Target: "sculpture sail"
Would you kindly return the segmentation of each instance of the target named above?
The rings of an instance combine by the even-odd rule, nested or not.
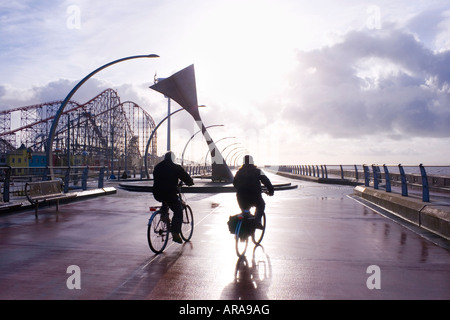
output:
[[[150,88],[163,94],[175,101],[192,116],[202,131],[208,145],[211,154],[212,164],[212,178],[224,180],[230,183],[233,179],[233,176],[223,157],[220,152],[216,147],[206,128],[201,119],[198,108],[198,104],[196,86],[194,65],[190,65],[169,77],[159,81],[150,87]]]

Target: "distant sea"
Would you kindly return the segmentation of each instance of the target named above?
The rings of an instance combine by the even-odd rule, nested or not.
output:
[[[427,175],[440,176],[450,176],[450,166],[428,166],[424,165],[425,170]],[[403,166],[405,173],[410,174],[420,174],[420,169],[419,165],[416,166],[406,165]],[[390,173],[399,173],[398,165],[387,165],[388,169]],[[354,166],[343,166],[344,170],[354,170]],[[360,169],[363,173],[363,167],[357,164],[358,172]],[[329,168],[335,168],[340,166],[326,166]],[[381,165],[380,168],[381,172],[383,172],[383,168]]]
[[[424,165],[427,175],[440,176],[450,176],[450,165],[446,166],[428,166]],[[415,174],[419,175],[421,174],[419,165],[411,166],[413,165],[405,165],[403,166],[405,173],[410,174]],[[399,173],[399,169],[398,165],[387,165],[388,169],[390,173]],[[354,171],[355,169],[354,165],[341,165],[345,171]],[[328,170],[332,169],[336,170],[336,169],[340,170],[340,165],[327,165]],[[363,173],[363,169],[362,165],[357,165],[358,172]],[[380,172],[384,172],[383,166],[380,164]],[[276,170],[277,166],[272,166],[272,168]],[[369,165],[370,170],[372,171],[371,165]],[[320,170],[320,164],[319,167]]]

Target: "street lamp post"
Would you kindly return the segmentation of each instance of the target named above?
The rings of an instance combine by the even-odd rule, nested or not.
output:
[[[53,176],[53,171],[52,164],[53,166],[52,151],[52,147],[57,125],[58,125],[59,119],[63,112],[65,107],[75,93],[87,80],[100,71],[112,65],[128,60],[140,58],[156,58],[160,55],[152,54],[147,55],[143,55],[131,56],[115,60],[104,65],[100,67],[93,71],[81,80],[69,93],[61,104],[54,118],[49,134],[47,145],[46,155],[47,159],[47,166],[50,168],[51,176]]]
[[[167,120],[167,151],[170,151],[171,149],[171,117],[170,119],[171,111],[171,98],[165,95],[163,96],[168,99],[167,112],[168,117]],[[154,84],[165,79],[167,78],[156,78],[156,73],[155,75]]]
[[[183,166],[184,162],[184,155],[187,147],[190,142],[196,135],[202,131],[203,130],[198,130],[197,132],[193,134],[186,144],[184,148],[182,153],[182,157],[181,166]],[[213,125],[205,127],[208,128],[220,126],[225,126],[223,125]]]
[[[170,116],[171,110],[170,97],[167,97],[168,101],[168,112],[167,110],[168,117],[167,122],[168,120],[167,129],[167,151],[170,151],[171,149],[171,120]]]
[[[181,108],[171,113],[161,120],[158,124],[153,130],[149,138],[147,143],[145,152],[144,157],[145,174],[147,175],[147,178],[149,178],[148,165],[147,161],[148,155],[148,150],[152,139],[157,130],[162,123],[169,118],[174,114],[180,111],[184,110],[184,108]]]

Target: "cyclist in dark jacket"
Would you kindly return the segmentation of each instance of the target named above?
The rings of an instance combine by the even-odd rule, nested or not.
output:
[[[186,185],[190,186],[194,184],[193,180],[183,168],[183,167],[173,162],[175,155],[170,151],[165,154],[164,160],[157,164],[154,169],[153,174],[154,181],[153,186],[153,196],[158,201],[163,202],[162,210],[167,210],[170,208],[174,213],[172,221],[171,230],[173,237],[173,242],[182,243],[182,240],[180,236],[182,221],[182,212],[183,208],[180,200],[178,197],[178,190],[177,188],[179,180],[183,181]]]
[[[274,195],[274,188],[268,177],[259,169],[253,164],[253,158],[249,155],[244,156],[244,163],[234,176],[233,184],[237,191],[236,195],[239,206],[242,210],[248,210],[255,205],[255,215],[257,223],[260,223],[262,215],[265,209],[265,203],[262,197],[262,192],[261,183],[266,187],[270,196]]]

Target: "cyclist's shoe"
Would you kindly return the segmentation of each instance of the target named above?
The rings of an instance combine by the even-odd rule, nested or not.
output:
[[[181,243],[179,244],[183,243],[182,239],[179,233],[172,233],[173,241],[177,243]]]

